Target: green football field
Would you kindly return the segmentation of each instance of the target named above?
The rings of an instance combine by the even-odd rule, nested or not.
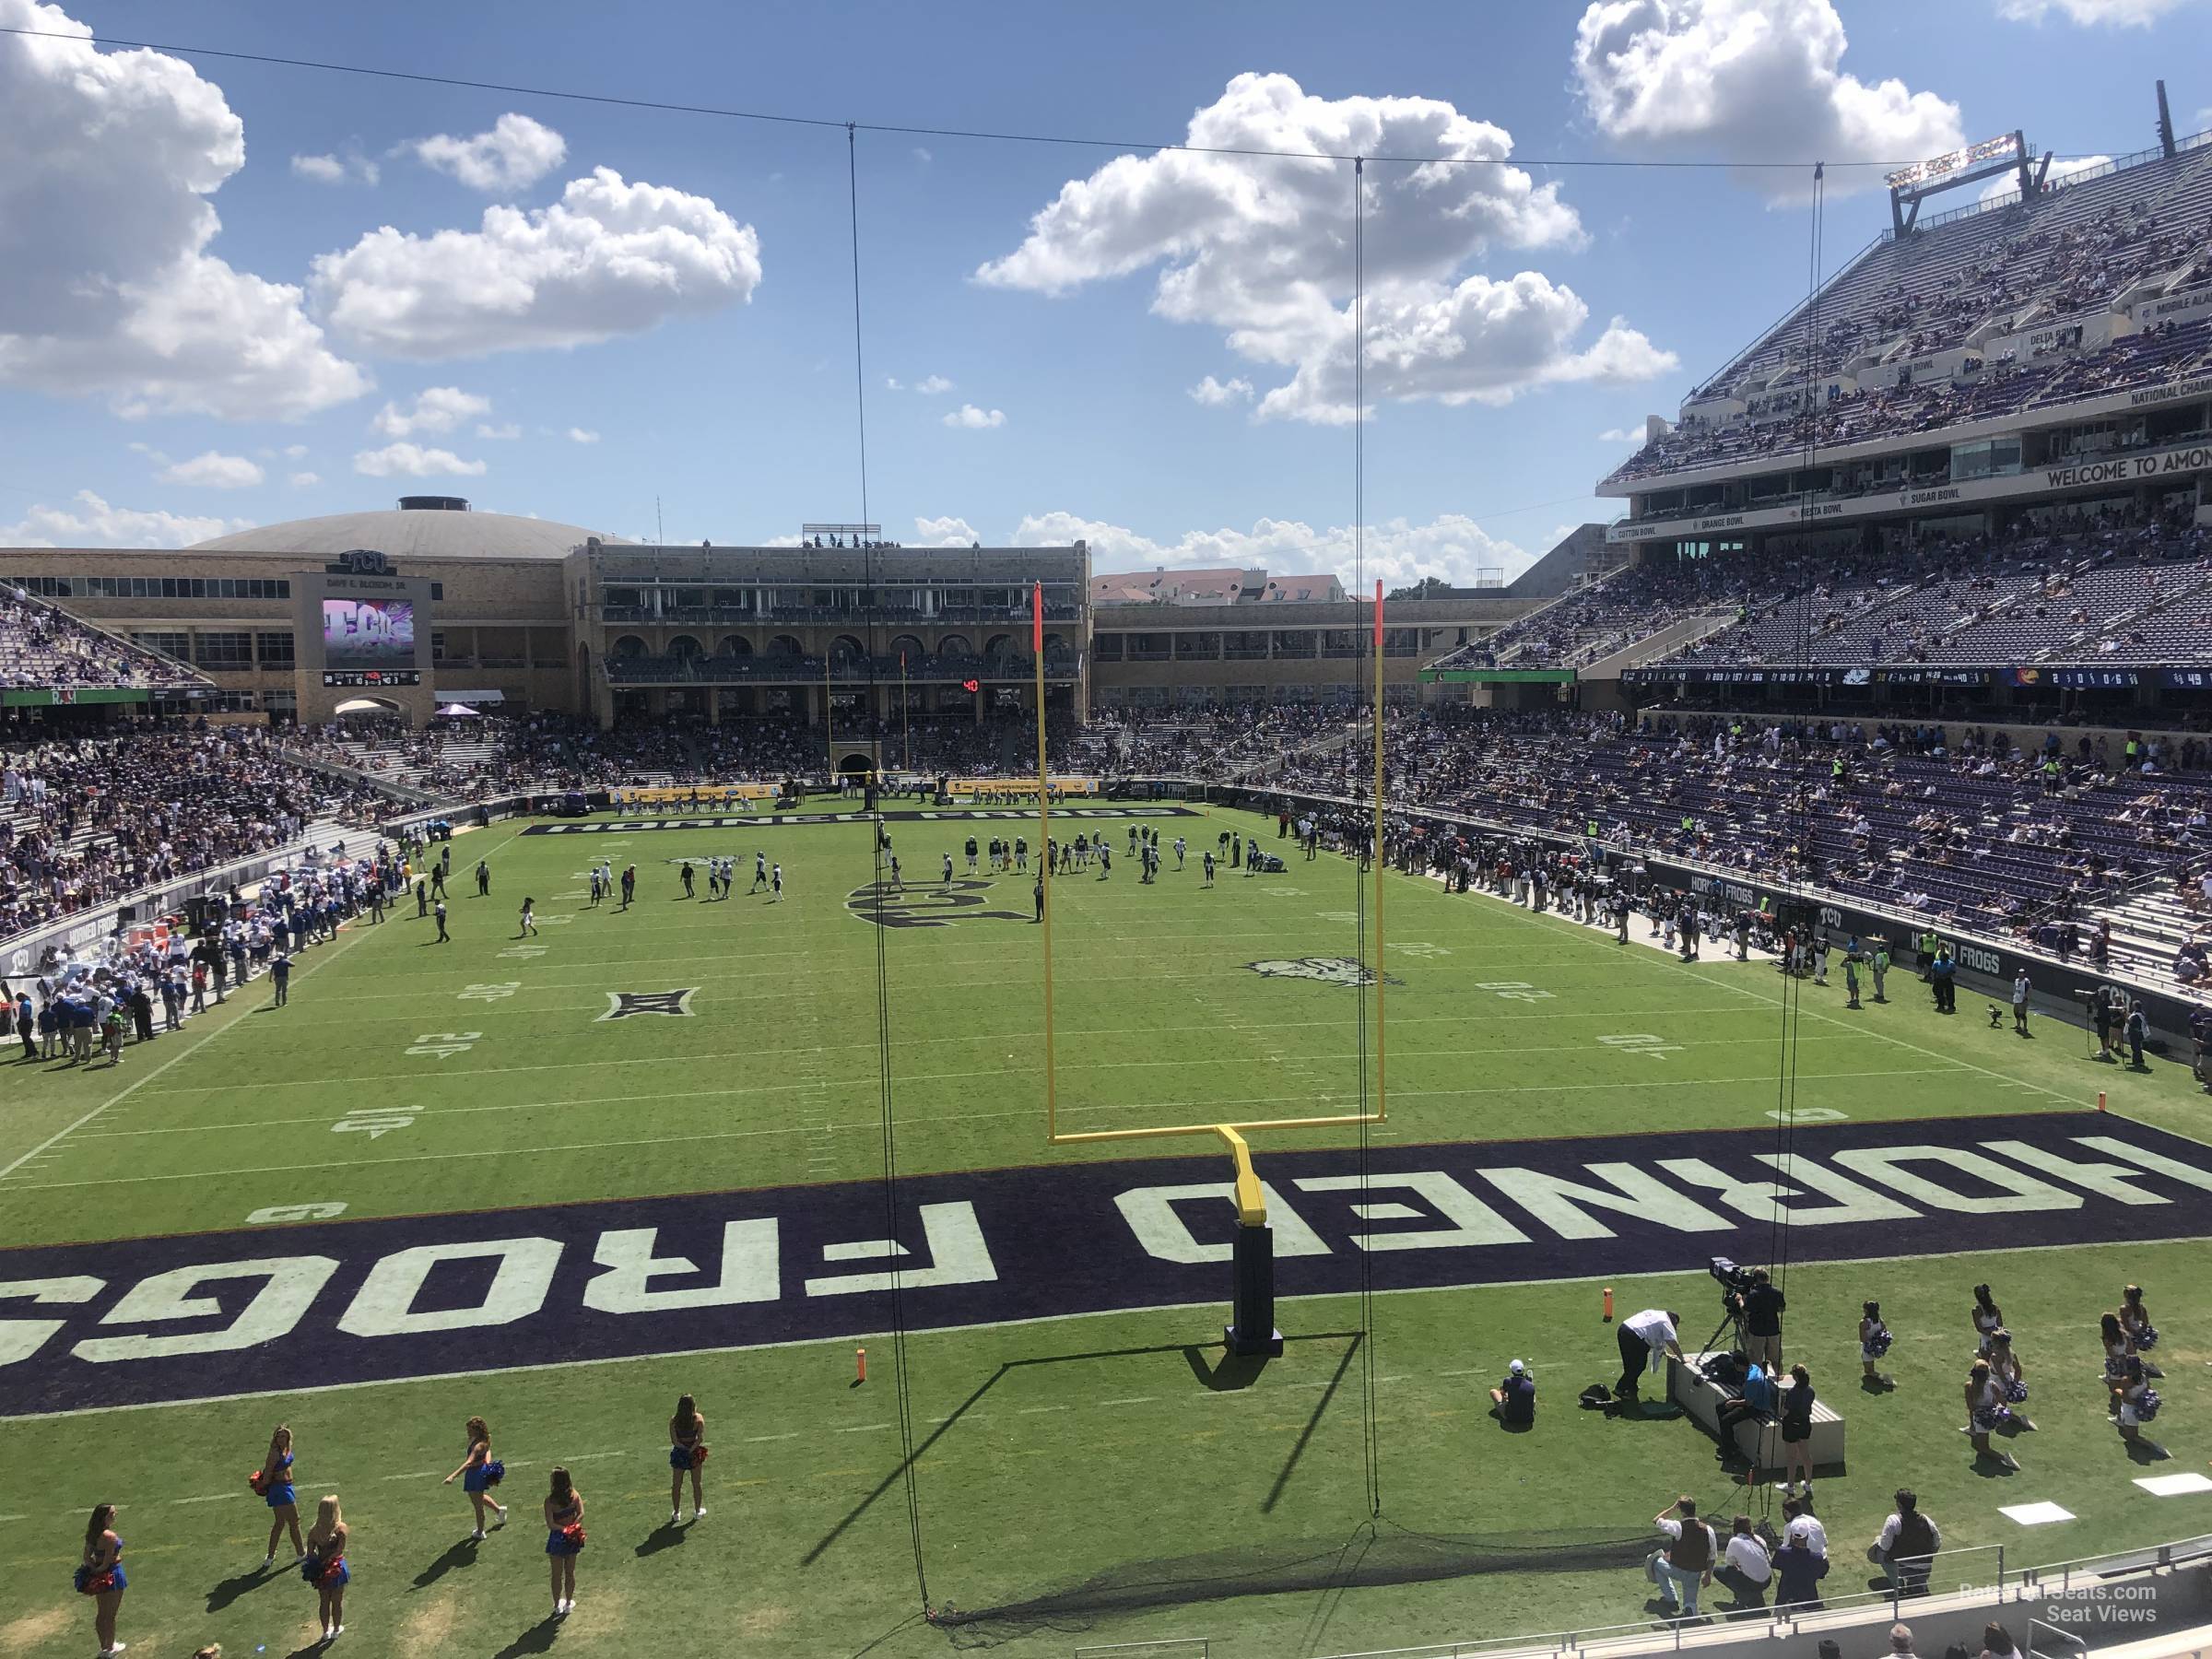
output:
[[[1387,876],[1381,959],[1359,928],[1374,889],[1341,858],[1300,859],[1268,820],[1205,811],[1139,820],[1190,840],[1188,865],[1141,886],[1123,819],[1059,822],[1112,836],[1114,865],[1055,881],[1052,957],[1058,1122],[1068,1132],[1355,1112],[1376,1097],[1376,994],[1311,966],[1362,958],[1382,970],[1389,1119],[1367,1138],[1384,1172],[1502,1142],[1523,1149],[1483,1192],[1541,1267],[1456,1274],[1435,1251],[1349,1244],[1351,1129],[1255,1134],[1257,1171],[1317,1238],[1312,1257],[1277,1252],[1285,1355],[1255,1371],[1221,1363],[1229,1277],[1204,1219],[1157,1297],[1055,1206],[1095,1189],[1109,1218],[1152,1159],[1171,1185],[1229,1176],[1210,1139],[1046,1145],[1041,941],[1026,875],[967,874],[964,837],[1037,833],[1029,824],[900,818],[888,825],[910,892],[876,912],[869,829],[854,824],[468,831],[454,841],[450,944],[407,905],[302,955],[282,1010],[264,980],[112,1069],[8,1065],[0,1147],[0,1295],[74,1274],[130,1284],[153,1263],[328,1256],[349,1286],[352,1241],[499,1240],[508,1210],[650,1229],[667,1206],[772,1193],[782,1221],[784,1300],[852,1315],[831,1335],[665,1315],[637,1342],[557,1298],[525,1319],[439,1330],[438,1298],[466,1303],[477,1281],[435,1287],[368,1341],[351,1314],[215,1353],[152,1346],[105,1370],[65,1359],[79,1337],[218,1311],[145,1301],[48,1339],[18,1300],[0,1325],[0,1388],[22,1382],[0,1435],[0,1653],[84,1651],[91,1611],[66,1582],[89,1504],[118,1501],[131,1578],[120,1633],[146,1654],[294,1653],[314,1638],[314,1598],[290,1571],[259,1572],[268,1515],[242,1483],[280,1418],[298,1434],[300,1500],[338,1492],[354,1533],[344,1648],[382,1655],[543,1653],[1067,1653],[1083,1644],[1206,1635],[1222,1654],[1325,1653],[1643,1619],[1648,1588],[1633,1569],[1464,1570],[1631,1538],[1679,1490],[1721,1514],[1762,1504],[1687,1421],[1577,1413],[1573,1394],[1618,1368],[1598,1298],[1681,1309],[1693,1339],[1719,1317],[1704,1255],[1766,1261],[1775,1235],[1712,1186],[1691,1194],[1739,1225],[1659,1248],[1544,1163],[1635,1193],[1634,1137],[1665,1136],[1669,1165],[1780,1147],[1777,1109],[1794,1110],[1798,1154],[1849,1134],[1945,1147],[2132,1129],[2204,1139],[2205,1100],[2181,1065],[2133,1074],[2087,1059],[2081,1031],[2039,1017],[2030,1041],[1991,1027],[1973,995],[1947,1021],[1902,971],[1886,1005],[1846,1010],[1841,983],[1792,995],[1766,963],[1681,962],[1609,932]],[[2136,1479],[2206,1466],[2212,1291],[2183,1206],[2125,1197],[2073,1210],[1924,1194],[1896,1180],[1916,1219],[1789,1267],[1790,1346],[1849,1423],[1849,1462],[1818,1488],[1841,1596],[1868,1586],[1860,1555],[1900,1483],[1915,1485],[1952,1548],[2002,1545],[2015,1565],[2212,1531],[2212,1493],[2155,1499]],[[903,1428],[893,1344],[860,1298],[795,1288],[801,1241],[817,1274],[859,1274],[904,1246],[818,1242],[808,1218],[880,1191],[888,1146],[919,1199],[977,1192],[997,1303],[908,1297]],[[2016,1475],[1974,1466],[1959,1429],[1971,1284],[1994,1283],[2035,1388]],[[2095,1320],[2139,1280],[2166,1331],[2162,1465],[2130,1458],[2103,1414]],[[566,1461],[590,1505],[574,1616],[549,1621],[537,1506],[547,1467]],[[669,1527],[665,1419],[686,1390],[709,1417],[708,1517]],[[477,1546],[453,1470],[471,1413],[492,1421],[514,1521]],[[1230,827],[1291,854],[1284,874],[1201,882],[1199,852]],[[1501,1433],[1485,1394],[1511,1356],[1535,1367],[1545,1406],[1535,1433]],[[1893,1392],[1860,1393],[1854,1322],[1874,1295],[1896,1335]],[[598,856],[638,870],[636,903],[588,905],[585,873]],[[735,897],[683,896],[681,865],[735,856]],[[1370,1224],[1436,1219],[1403,1189],[1357,1196]],[[2027,1529],[1997,1510],[2047,1500],[2076,1519]],[[757,851],[786,873],[783,899],[748,892]],[[1371,1263],[1371,1300],[1312,1271]],[[877,1197],[876,1231],[923,1243]],[[525,894],[543,927],[516,937]]]

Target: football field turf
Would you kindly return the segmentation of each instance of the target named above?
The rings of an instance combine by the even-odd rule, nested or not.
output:
[[[2179,1065],[2134,1076],[2087,1060],[2079,1029],[1991,1030],[1977,996],[1942,1020],[1909,972],[1891,974],[1888,1004],[1846,1010],[1841,982],[1794,996],[1766,963],[1677,962],[1643,942],[1389,876],[1381,961],[1359,930],[1372,891],[1343,859],[1302,860],[1260,818],[1164,815],[1055,821],[1111,835],[1115,863],[1055,881],[1053,974],[1059,1124],[1071,1131],[1354,1112],[1375,1099],[1376,1007],[1357,959],[1383,973],[1388,1123],[1252,1137],[1276,1229],[1285,1355],[1255,1372],[1224,1365],[1230,1165],[1212,1139],[1045,1145],[1041,951],[1027,875],[967,874],[964,838],[1036,833],[1033,820],[893,819],[908,893],[876,907],[865,824],[497,826],[455,840],[450,945],[408,905],[303,955],[281,1010],[263,981],[112,1069],[15,1065],[0,1124],[0,1653],[72,1653],[89,1640],[89,1610],[66,1584],[86,1509],[116,1500],[132,1574],[121,1633],[147,1653],[293,1652],[313,1635],[313,1598],[291,1573],[257,1574],[267,1514],[242,1484],[278,1418],[298,1433],[300,1499],[338,1491],[353,1530],[346,1647],[370,1653],[726,1653],[919,1654],[976,1645],[1062,1655],[1082,1642],[1210,1634],[1223,1653],[1326,1653],[1639,1618],[1647,1589],[1633,1569],[1592,1567],[1680,1490],[1722,1514],[1759,1505],[1688,1422],[1580,1414],[1574,1392],[1618,1369],[1598,1299],[1679,1309],[1693,1341],[1720,1317],[1705,1259],[1789,1257],[1789,1347],[1848,1423],[1849,1464],[1819,1487],[1842,1595],[1867,1584],[1858,1556],[1900,1482],[1916,1486],[1953,1547],[2004,1544],[2016,1565],[2212,1530],[2212,1495],[2153,1499],[2134,1478],[2205,1466],[2212,1216],[2203,1098]],[[2034,1388],[2015,1475],[1976,1471],[1959,1430],[1971,1284],[1994,1284]],[[2136,1279],[2164,1328],[2167,1465],[2139,1468],[2104,1418],[2095,1324]],[[549,1623],[536,1512],[547,1467],[565,1460],[590,1504],[575,1616]],[[452,1470],[471,1413],[491,1420],[514,1522],[477,1546]],[[707,1519],[668,1527],[665,1419],[686,1390],[708,1415]],[[1200,884],[1199,852],[1232,826],[1290,855],[1284,873]],[[1512,1356],[1535,1369],[1544,1406],[1534,1434],[1501,1433],[1485,1394]],[[1853,1328],[1869,1295],[1898,1334],[1892,1393],[1861,1394]],[[1148,887],[1126,853],[1129,820],[1191,842]],[[598,856],[638,869],[635,903],[588,905],[585,872]],[[680,865],[735,857],[735,896],[684,898]],[[895,1260],[907,1336],[903,1425],[883,1280]],[[920,1620],[915,1535],[931,1602],[984,1618],[933,1630]],[[2029,1532],[1996,1509],[2044,1500],[2077,1517]],[[756,852],[784,868],[784,897],[749,893]],[[1776,1174],[1794,1186],[1786,1236],[1771,1220]],[[515,937],[525,894],[542,931]]]

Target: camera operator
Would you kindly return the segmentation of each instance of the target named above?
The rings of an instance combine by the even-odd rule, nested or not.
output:
[[[1782,1363],[1781,1316],[1787,1305],[1783,1292],[1773,1285],[1766,1268],[1750,1269],[1744,1289],[1731,1298],[1735,1310],[1742,1314],[1747,1356],[1771,1374],[1779,1372]]]
[[[1640,1380],[1645,1371],[1657,1367],[1663,1355],[1682,1359],[1678,1332],[1680,1315],[1668,1310],[1645,1310],[1625,1319],[1616,1334],[1623,1369],[1614,1393],[1625,1406],[1637,1403]]]

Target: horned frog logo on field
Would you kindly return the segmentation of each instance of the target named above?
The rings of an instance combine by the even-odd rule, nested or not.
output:
[[[1347,987],[1362,987],[1375,984],[1377,974],[1351,959],[1313,957],[1297,959],[1265,959],[1247,964],[1248,968],[1265,977],[1302,979]],[[1382,983],[1394,985],[1404,982],[1392,976],[1382,975]]]

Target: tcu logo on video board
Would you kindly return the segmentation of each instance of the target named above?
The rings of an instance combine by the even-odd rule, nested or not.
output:
[[[337,558],[335,568],[347,573],[358,575],[382,576],[391,574],[387,555],[379,550],[361,548],[345,550]]]

